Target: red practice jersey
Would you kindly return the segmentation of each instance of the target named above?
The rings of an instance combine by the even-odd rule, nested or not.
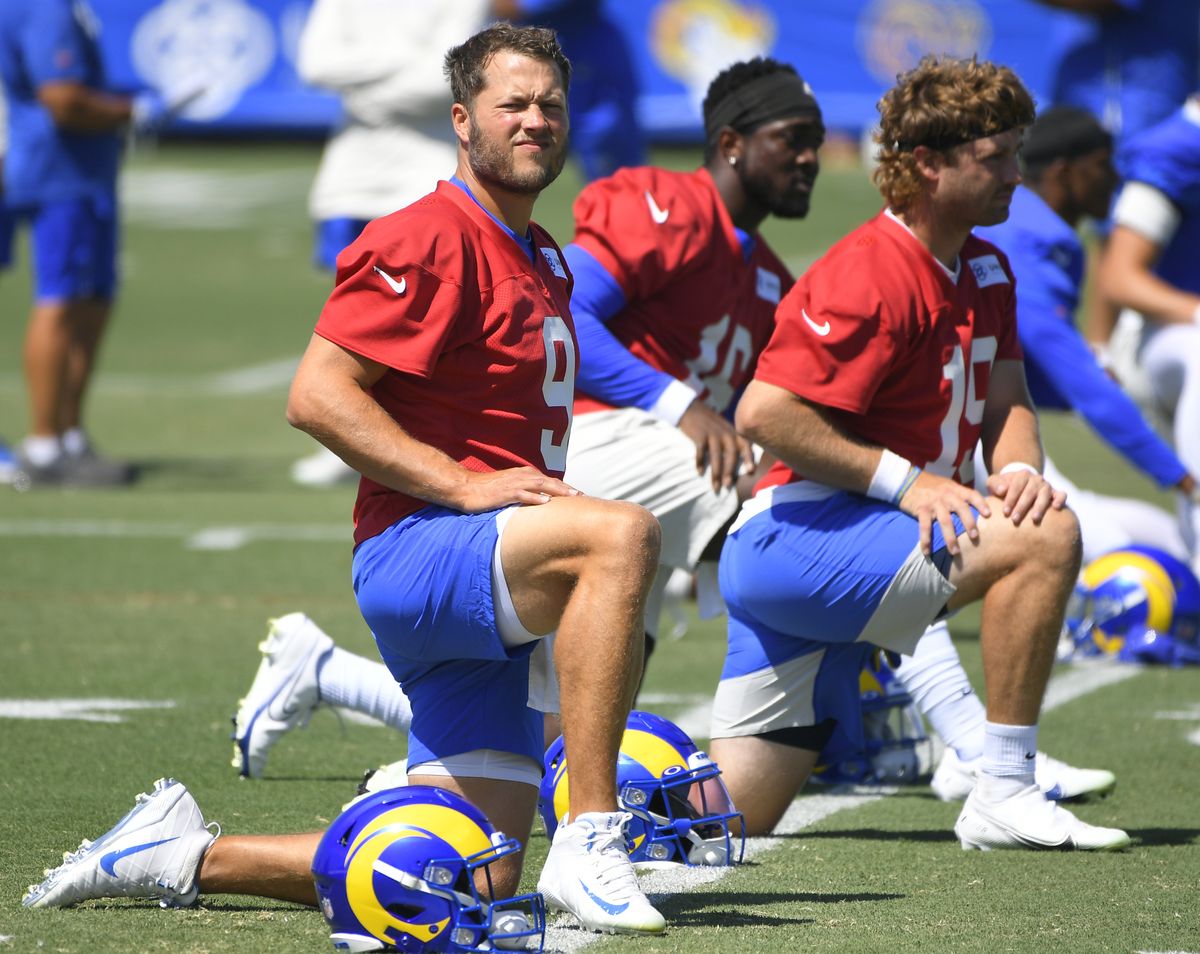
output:
[[[528,464],[555,478],[563,474],[571,418],[577,350],[569,308],[571,281],[556,243],[535,224],[529,228],[536,248],[534,259],[459,186],[441,181],[434,192],[404,209],[371,222],[359,238],[339,255],[336,285],[317,322],[316,333],[335,344],[391,368],[372,389],[372,396],[413,438],[437,448],[467,468],[481,473]],[[355,507],[355,543],[363,541],[427,504],[423,501],[362,478]]]
[[[776,306],[793,282],[790,273],[758,235],[747,258],[728,213],[707,170],[681,173],[650,167],[626,168],[585,188],[575,202],[576,244],[593,256],[621,287],[627,304],[606,326],[632,353],[654,367],[690,384],[715,410],[724,411],[738,391],[751,379],[757,358],[771,336]],[[607,404],[580,392],[576,412],[609,408]]]
[[[973,484],[973,451],[979,438],[993,361],[1022,358],[1016,330],[1014,281],[1006,259],[996,247],[972,235],[961,249],[957,283],[902,224],[883,212],[838,242],[804,274],[778,308],[776,333],[760,359],[756,377],[831,410],[834,421],[851,434],[888,449],[937,474]],[[791,482],[802,477],[782,463],[776,463],[759,487]]]

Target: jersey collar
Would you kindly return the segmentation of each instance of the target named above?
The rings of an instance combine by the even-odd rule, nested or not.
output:
[[[534,262],[535,246],[531,229],[525,236],[521,236],[491,213],[475,196],[464,180],[456,175],[450,178],[449,182],[459,188],[504,232],[525,251],[530,260]]]

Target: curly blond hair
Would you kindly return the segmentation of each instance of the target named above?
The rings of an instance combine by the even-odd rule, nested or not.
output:
[[[872,178],[891,208],[900,211],[911,205],[924,187],[912,151],[920,145],[947,152],[962,144],[1033,123],[1036,108],[1032,97],[1012,69],[986,61],[926,55],[912,71],[899,75],[897,83],[877,104],[881,121],[873,137],[880,147],[878,163]]]

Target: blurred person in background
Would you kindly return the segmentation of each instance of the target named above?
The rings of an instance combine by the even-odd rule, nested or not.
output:
[[[1196,491],[1194,474],[1152,428],[1133,401],[1097,361],[1073,323],[1084,279],[1084,248],[1075,230],[1083,217],[1105,218],[1117,184],[1112,136],[1091,113],[1077,107],[1057,106],[1044,111],[1026,134],[1022,152],[1025,182],[1016,189],[1007,222],[977,230],[977,234],[1005,250],[1018,283],[1018,328],[1031,395],[1040,410],[1076,411],[1104,441],[1162,488],[1190,495]],[[1170,514],[1144,501],[1103,496],[1076,488],[1047,460],[1047,471],[1054,486],[1068,491],[1068,504],[1080,518],[1085,563],[1107,551],[1137,543],[1159,547],[1187,559],[1184,537]]]
[[[309,212],[315,223],[315,264],[333,272],[338,254],[359,235],[369,221],[404,207],[429,192],[439,179],[450,176],[457,162],[454,142],[445,120],[452,102],[440,69],[443,52],[479,30],[492,13],[492,0],[460,0],[450,6],[421,0],[315,0],[300,39],[298,69],[303,81],[341,96],[342,119],[326,144],[309,198]],[[358,475],[331,451],[323,448],[293,464],[292,479],[307,486],[329,486],[356,481]]]
[[[1071,105],[1088,110],[1114,135],[1118,171],[1123,175],[1122,154],[1128,138],[1173,114],[1196,86],[1200,67],[1200,0],[1037,0],[1060,11],[1050,37],[1049,57],[1052,63],[1050,105]],[[1093,294],[1084,322],[1085,336],[1102,353],[1101,343],[1108,341],[1117,318],[1118,308],[1103,294]],[[1096,225],[1102,247],[1111,224],[1105,215]],[[1091,267],[1095,272],[1100,250],[1097,246],[1090,251]]]
[[[130,483],[136,474],[130,465],[104,458],[95,452],[84,427],[83,409],[101,341],[108,324],[117,283],[118,216],[116,186],[124,130],[151,131],[170,114],[168,106],[156,91],[124,96],[108,89],[98,41],[99,24],[83,0],[10,0],[0,6],[0,75],[8,101],[8,148],[4,164],[4,198],[15,216],[31,224],[34,277],[34,302],[24,346],[24,362],[29,391],[30,431],[19,449],[18,486],[112,486]]]
[[[15,228],[15,221],[5,201],[3,189],[3,175],[4,155],[7,149],[7,119],[4,93],[0,88],[0,271],[8,269],[12,263],[12,246]],[[0,438],[0,484],[12,483],[17,473],[17,461],[16,454],[6,441]]]
[[[1110,348],[1120,375],[1140,378],[1147,397],[1169,423],[1176,451],[1193,474],[1200,470],[1200,208],[1200,92],[1166,120],[1130,139],[1124,157],[1125,180],[1112,213],[1113,226],[1098,276],[1102,292],[1123,311]],[[1180,500],[1193,572],[1200,572],[1200,502],[1194,492]]]
[[[1129,137],[1167,117],[1178,108],[1195,87],[1200,66],[1200,0],[1039,0],[1042,4],[1065,12],[1057,19],[1051,40],[1052,76],[1051,105],[1075,105],[1092,113],[1114,136],[1119,147]]]
[[[645,138],[636,113],[638,90],[636,66],[626,38],[613,18],[606,14],[604,0],[495,0],[496,15],[524,23],[546,26],[555,30],[573,66],[570,106],[572,120],[571,149],[587,181],[608,176],[620,168],[645,165],[647,157]]]

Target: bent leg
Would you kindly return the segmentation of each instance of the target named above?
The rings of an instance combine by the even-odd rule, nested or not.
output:
[[[519,841],[522,850],[492,863],[489,867],[496,898],[507,898],[516,895],[536,806],[538,790],[536,786],[508,780],[464,776],[420,775],[418,770],[407,777],[411,785],[428,785],[449,790],[464,797],[483,812],[495,829]],[[487,883],[476,883],[480,893],[486,895]]]
[[[1070,510],[1051,510],[1039,525],[1027,520],[1017,527],[1004,515],[999,501],[992,497],[992,517],[978,519],[980,535],[977,543],[961,536],[962,554],[952,562],[948,580],[958,588],[947,605],[953,610],[982,599],[981,640],[986,687],[988,721],[996,724],[1036,726],[1068,599],[1079,571],[1081,548],[1078,520]]]
[[[748,836],[768,834],[777,824],[812,772],[819,752],[786,745],[759,737],[748,736],[713,739],[710,745],[710,755],[720,768],[733,805],[745,816],[744,833]]]
[[[641,670],[645,598],[659,560],[659,527],[652,515],[641,507],[625,503],[580,497],[555,499],[546,505],[515,510],[501,540],[502,562],[517,616],[531,633],[556,631],[555,664],[561,689],[563,734],[568,752],[586,754],[572,761],[571,815],[616,811],[615,770],[618,748]]]

